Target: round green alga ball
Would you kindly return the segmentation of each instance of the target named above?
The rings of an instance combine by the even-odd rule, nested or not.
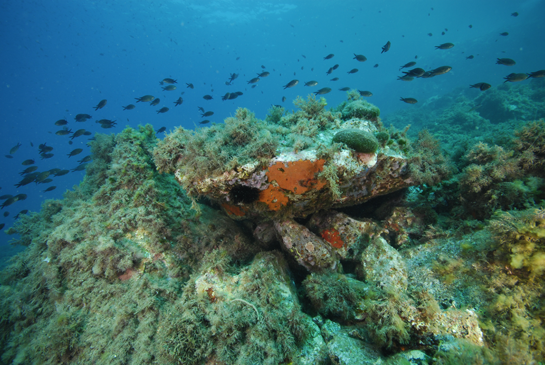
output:
[[[338,143],[342,143],[346,144],[349,148],[353,149],[358,152],[363,153],[375,153],[379,146],[379,143],[376,137],[372,133],[365,131],[357,129],[344,129],[335,134],[332,142]]]

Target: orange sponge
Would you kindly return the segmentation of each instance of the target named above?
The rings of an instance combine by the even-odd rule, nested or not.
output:
[[[313,162],[309,160],[302,160],[291,162],[277,162],[269,168],[267,175],[270,182],[276,180],[278,186],[285,190],[289,190],[297,194],[302,194],[311,189],[321,190],[320,189],[327,184],[314,178],[315,174],[322,171],[325,160],[323,159],[319,159]]]

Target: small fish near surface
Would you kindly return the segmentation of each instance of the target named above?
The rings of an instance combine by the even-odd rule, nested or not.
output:
[[[306,86],[312,87],[318,85],[318,82],[316,81],[310,81],[308,82],[307,82],[303,85]]]
[[[204,94],[203,99],[207,100],[211,100],[214,98],[210,95],[205,95]]]
[[[408,68],[413,66],[417,64],[415,63],[417,62],[411,61],[400,67],[400,71],[401,70],[404,68]]]
[[[156,131],[157,135],[159,133],[162,133],[166,131],[166,127],[162,126],[164,127],[162,127]]]
[[[454,47],[454,44],[452,43],[444,43],[438,46],[435,46],[436,49],[447,50],[445,49],[450,49]]]
[[[480,90],[480,91],[484,91],[492,87],[491,86],[491,85],[487,83],[481,82],[479,83],[475,83],[477,84],[470,85],[470,88],[476,88]]]
[[[396,80],[407,81],[413,81],[414,79],[414,77],[409,75],[404,75],[402,76],[398,76],[398,79]]]
[[[56,127],[57,126],[61,126],[69,124],[68,123],[68,121],[64,119],[62,119],[55,122]]]
[[[511,14],[511,16],[516,17],[520,14],[517,12],[515,12]]]
[[[527,74],[523,73],[512,73],[507,76],[503,78],[505,79],[504,83],[507,82],[518,82],[526,80],[529,76]]]
[[[30,173],[33,172],[39,168],[36,166],[32,166],[27,168],[21,172],[20,171],[20,175],[25,175]]]
[[[358,55],[354,54],[354,58],[352,59],[355,59],[360,62],[364,62],[368,59],[363,55]]]
[[[178,88],[174,85],[168,85],[164,87],[162,87],[163,92],[164,91],[173,91],[177,89]]]
[[[75,117],[76,122],[84,122],[91,118],[91,115],[87,114],[77,114]]]
[[[85,169],[88,164],[81,164],[79,165],[75,168],[71,170],[72,172],[81,171],[85,170]]]
[[[415,68],[408,71],[403,71],[407,77],[408,76],[417,77],[421,77],[425,72],[425,70],[421,68]]]
[[[204,121],[200,121],[199,124],[205,124],[210,123],[210,120],[202,120]]]
[[[78,161],[79,164],[88,162],[92,160],[92,158],[89,154],[88,156],[86,156],[82,159]]]
[[[71,135],[71,140],[73,140],[73,139],[78,137],[84,135],[84,133],[87,131],[84,129],[80,129],[73,133],[72,137]]]
[[[123,110],[130,110],[135,109],[135,105],[131,104],[130,104],[126,106],[122,106],[123,108]]]
[[[475,56],[471,55],[467,57],[465,58],[467,59],[474,59],[474,57]]]
[[[497,60],[496,64],[498,64],[508,66],[513,66],[517,63],[515,61],[509,58],[497,58]]]
[[[389,51],[389,50],[391,46],[391,42],[389,41],[382,47],[382,51],[381,54],[385,52]]]
[[[49,187],[42,192],[47,192],[52,191],[56,189],[56,186],[51,186]]]
[[[401,97],[400,100],[406,103],[411,104],[416,104],[418,101],[414,98],[405,98]]]
[[[362,91],[358,90],[359,94],[364,97],[369,97],[373,96],[373,93],[369,91]]]
[[[161,109],[157,110],[157,114],[164,113],[168,112],[169,110],[169,108],[167,107],[162,107]]]
[[[136,98],[134,99],[138,101],[136,102],[150,102],[154,100],[155,98],[154,96],[150,95],[145,95],[139,98]]]
[[[331,81],[338,81],[339,79],[340,78],[336,77],[330,80]]]
[[[291,88],[295,86],[299,83],[299,80],[291,80],[289,83],[284,86],[284,89]]]
[[[96,112],[98,109],[102,109],[107,103],[107,100],[105,99],[102,100],[94,107]]]
[[[150,106],[155,106],[159,104],[160,102],[160,98],[157,98],[153,100],[150,104]]]
[[[340,88],[339,91],[347,91],[351,89],[348,87],[342,87],[344,88]]]
[[[16,143],[18,144],[10,149],[10,154],[12,155],[17,152],[17,151],[22,144],[20,143]]]
[[[503,32],[499,34],[502,36],[507,36],[510,34],[507,32]]]
[[[28,159],[22,162],[22,164],[23,166],[32,165],[36,162],[32,159]]]
[[[329,93],[331,90],[331,88],[327,87],[321,89],[316,92],[313,93],[316,95],[323,95]]]
[[[183,102],[183,101],[182,97],[180,97],[174,102],[176,107],[177,106],[178,106],[182,104]]]
[[[173,84],[177,83],[177,80],[170,78],[164,78],[160,83],[161,85],[166,84]]]
[[[540,70],[538,71],[529,73],[528,76],[528,77],[533,78],[540,78],[545,77],[545,70]]]
[[[68,154],[68,156],[69,158],[76,155],[80,154],[83,150],[84,149],[78,148],[76,149],[75,149]]]
[[[372,67],[376,68],[380,65],[378,64],[376,64]]]
[[[334,54],[329,54],[323,58],[325,59],[324,60],[330,59],[334,57]]]
[[[257,78],[253,78],[246,83],[248,84],[254,84],[260,81],[260,78],[256,77]]]
[[[187,88],[189,88],[194,89],[194,85],[191,83],[186,83]]]
[[[204,113],[200,116],[202,117],[206,117],[211,116],[215,113],[212,111],[208,111]]]
[[[335,64],[332,68],[332,70],[336,70],[339,66],[339,64]]]
[[[256,74],[259,76],[257,77],[266,77],[270,75],[270,73],[266,71],[264,72]]]
[[[349,74],[353,74],[358,72],[359,70],[355,68],[347,72]]]
[[[102,128],[106,129],[114,127],[117,124],[115,120],[114,121],[106,119],[102,119],[102,120],[97,121],[97,123],[100,123]]]

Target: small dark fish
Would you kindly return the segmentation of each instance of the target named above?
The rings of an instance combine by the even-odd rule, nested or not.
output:
[[[470,23],[469,28],[471,29],[473,27]]]
[[[285,102],[286,101],[286,97],[284,95],[282,98],[282,102]]]
[[[316,95],[323,95],[329,93],[331,90],[331,88],[325,87],[327,88],[323,88],[314,93]]]
[[[96,110],[101,109],[107,104],[107,100],[105,99],[101,100],[97,105],[96,107],[95,105],[95,111],[98,111]]]
[[[162,126],[164,127],[162,127],[156,131],[157,135],[159,133],[162,133],[166,131],[166,127]]]
[[[5,223],[1,223],[0,226],[0,230],[4,228],[5,227]]]
[[[210,120],[204,120],[200,122],[198,123],[200,124],[205,124],[210,123]]]
[[[441,66],[431,71],[431,76],[435,76],[445,74],[449,72],[452,68],[453,67],[447,66]],[[424,77],[424,76],[425,75],[421,76]]]
[[[228,91],[222,98],[223,101],[228,100],[229,100],[230,96],[230,94]],[[204,109],[203,110],[204,112]]]
[[[106,129],[111,128],[117,124],[115,120],[114,121],[106,119],[102,119],[96,122],[99,123],[100,123],[102,128]],[[82,133],[85,135],[85,132]]]
[[[18,188],[29,184],[35,181],[37,176],[38,176],[38,173],[34,173],[32,174],[28,174],[24,176],[22,180],[18,183],[13,186],[16,186]]]
[[[517,63],[513,60],[509,58],[498,58],[496,64],[504,65],[508,66],[512,66],[516,64]]]
[[[416,68],[412,69],[407,72],[402,72],[406,74],[406,76],[419,77],[421,77],[425,72],[425,70],[421,68]]]
[[[157,110],[157,114],[164,113],[168,112],[169,110],[169,108],[167,107],[162,107],[161,109]]]
[[[14,196],[15,197],[12,197],[3,202],[2,206],[1,204],[1,209],[14,203],[18,201],[18,198]]]
[[[376,64],[372,67],[376,68],[380,65],[378,64]]]
[[[362,91],[358,90],[359,94],[364,97],[369,97],[373,96],[373,93],[369,91]]]
[[[413,66],[416,65],[416,62],[412,61],[408,63],[407,63],[399,68],[401,69],[399,70],[402,70],[404,68],[408,68]]]
[[[62,170],[58,168],[54,168],[49,170],[50,174],[54,176],[54,175],[60,171]]]
[[[177,89],[178,88],[174,85],[167,85],[166,87],[162,87],[162,90],[165,91],[173,91]]]
[[[414,77],[409,75],[405,75],[398,77],[397,81],[398,80],[405,81],[410,81],[414,80]]]
[[[533,78],[540,78],[545,77],[545,70],[538,70],[540,71],[532,72],[529,75],[528,73],[528,77]]]
[[[135,105],[131,104],[130,104],[126,106],[122,106],[123,108],[123,110],[131,110],[135,108]]]
[[[505,79],[504,83],[507,82],[518,82],[526,80],[529,76],[527,74],[523,73],[512,73],[507,76],[503,78]]]
[[[87,156],[82,159],[78,161],[79,164],[88,162],[92,160],[92,157],[89,155]]]
[[[36,166],[32,166],[27,168],[21,172],[20,171],[20,175],[23,175],[28,174],[38,169],[38,167]]]
[[[198,110],[204,113],[205,111],[203,107],[198,107]]]
[[[13,156],[9,155],[5,155],[6,158],[13,159]]]
[[[511,14],[511,16],[516,17],[520,14],[517,12],[515,12]]]
[[[52,182],[54,180],[50,178],[48,178],[40,182],[42,184],[47,184]]]
[[[215,113],[212,111],[208,111],[204,113],[200,116],[202,117],[206,117],[211,116]]]
[[[54,175],[56,177],[63,176],[69,173],[69,170],[62,170],[58,172]]]
[[[73,135],[71,137],[72,140],[77,137],[81,136],[87,131],[84,129],[80,129],[73,133]]]
[[[444,35],[445,35],[445,34],[444,30],[441,34]]]
[[[360,62],[364,62],[368,59],[363,55],[358,55],[354,54],[355,57],[352,59],[355,59]]]
[[[401,97],[400,100],[406,103],[411,104],[416,104],[417,102],[417,100],[413,98],[405,98]]]
[[[499,34],[502,36],[507,36],[510,34],[507,32],[503,32]]]
[[[431,37],[432,36],[434,35],[431,33],[426,34]]]
[[[171,78],[165,78],[160,82],[161,86],[163,83],[168,84],[173,84],[177,83],[177,80],[175,80]]]
[[[189,88],[194,89],[194,85],[191,83],[186,83],[188,89]]]
[[[474,59],[474,57],[475,56],[471,55],[467,57],[465,58],[467,59]]]
[[[254,84],[260,81],[261,80],[257,77],[255,78],[253,78],[246,83],[250,84]]]
[[[319,83],[316,81],[310,81],[308,82],[307,82],[303,85],[306,86],[312,87],[317,85]]]
[[[351,89],[348,87],[342,87],[344,88],[340,88],[339,91],[347,91]]]
[[[389,51],[389,50],[391,46],[391,42],[389,41],[382,47],[382,51],[381,54],[385,52]]]
[[[81,164],[79,165],[75,168],[71,170],[72,172],[81,171],[85,170],[85,169],[87,165],[88,164]]]
[[[263,69],[267,68],[263,65],[261,65],[261,68]]]
[[[45,171],[43,172],[38,174],[35,179],[36,184],[41,183],[46,180],[49,176],[50,175],[50,171]]]
[[[476,88],[482,91],[489,89],[491,86],[491,85],[487,83],[481,82],[482,83],[478,83],[471,85],[470,84],[470,88]]]
[[[143,95],[145,96],[138,98],[134,98],[138,101],[136,102],[150,102],[154,100],[155,98],[154,96],[150,95]]]
[[[209,95],[205,95],[204,94],[203,99],[208,100],[212,100],[213,98],[213,97]]]
[[[26,166],[31,165],[35,163],[35,161],[31,159],[28,159],[22,162],[23,167],[24,166]]]
[[[75,149],[68,154],[68,157],[71,157],[77,155],[83,151],[84,150],[80,148],[76,148],[78,149]]]
[[[239,91],[238,91],[233,94],[236,94],[238,96],[244,95],[243,94],[243,93]]]
[[[182,97],[180,97],[174,102],[175,104],[175,106],[181,105],[183,102],[183,101]]]
[[[338,81],[339,79],[340,78],[336,77],[330,80],[331,81]]]
[[[444,50],[453,48],[454,46],[454,44],[452,43],[444,43],[438,46],[435,46],[436,49],[440,49]]]
[[[359,72],[357,71],[359,70],[355,68],[353,69],[346,73],[351,74]]]
[[[16,153],[19,148],[22,144],[20,143],[16,143],[18,144],[10,149],[10,154],[12,154]]]
[[[266,77],[270,75],[270,73],[265,71],[266,72],[259,73],[257,74],[259,78],[260,77]]]
[[[339,64],[335,64],[332,68],[332,70],[336,70],[339,66]]]
[[[13,197],[17,198],[18,201],[22,201],[27,199],[27,194],[18,194]]]
[[[324,56],[324,60],[330,59],[334,57],[334,54],[330,54],[325,57]]]
[[[327,72],[326,71],[326,75],[327,73],[328,75],[332,73],[333,69],[334,68],[329,68]]]
[[[8,217],[10,213],[7,211],[3,213],[4,218],[5,217]]]
[[[71,133],[72,133],[71,129],[69,130],[65,128],[65,129],[60,130],[54,133],[57,135],[62,136],[67,135]]]
[[[28,213],[28,210],[26,209],[22,210],[13,218],[17,219],[21,216],[19,215],[24,215]],[[0,229],[2,228],[0,225]]]
[[[53,157],[55,155],[51,153],[43,153],[42,155],[41,153],[41,158],[44,159],[48,159]]]
[[[427,71],[420,77],[423,78],[430,78],[434,76],[432,73],[432,71]]]
[[[150,104],[150,106],[155,106],[159,104],[160,102],[160,98],[157,98],[153,100]]]
[[[61,126],[66,125],[69,123],[64,119],[62,119],[55,122],[56,127],[57,126]]]
[[[45,190],[42,192],[48,192],[56,189],[56,186],[51,186],[49,187]]]
[[[299,82],[298,80],[291,80],[289,83],[284,86],[284,89],[289,88],[296,86]]]

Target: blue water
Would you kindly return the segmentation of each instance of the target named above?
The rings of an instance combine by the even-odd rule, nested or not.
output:
[[[150,123],[157,129],[164,126],[169,130],[179,125],[189,129],[201,127],[199,106],[214,113],[210,120],[219,124],[239,107],[247,107],[263,119],[273,103],[293,109],[292,99],[329,86],[334,90],[325,96],[330,106],[336,106],[346,98],[346,93],[337,89],[347,87],[370,91],[375,95],[368,99],[386,115],[402,108],[419,107],[400,102],[399,97],[413,97],[421,101],[479,82],[487,82],[497,87],[510,72],[529,72],[545,69],[544,24],[545,2],[540,0],[518,1],[334,1],[103,1],[69,0],[0,2],[0,126],[1,194],[27,194],[28,198],[0,210],[0,223],[12,226],[15,214],[24,209],[37,212],[43,199],[57,198],[82,180],[85,172],[74,172],[54,179],[53,183],[13,187],[21,178],[22,160],[35,159],[40,170],[75,168],[78,160],[88,155],[87,136],[78,137],[69,145],[70,136],[56,136],[55,121],[66,118],[72,131],[82,128],[92,132],[118,133],[126,126]],[[448,74],[409,82],[396,81],[400,66],[411,61],[425,70],[447,65],[453,68]],[[162,103],[155,107],[139,102],[135,110],[123,111],[121,106],[136,102],[134,98],[147,94],[160,98]],[[38,151],[40,142],[54,147],[54,158],[41,160]],[[163,91],[159,83],[165,77],[177,79],[177,91]],[[246,82],[262,71],[270,71],[270,76],[262,78],[254,89]],[[94,121],[105,118],[118,121],[115,128],[103,129]],[[511,67],[494,64],[497,57],[510,57],[518,63]],[[239,90],[244,94],[232,101],[221,101],[221,95]],[[75,123],[74,116],[79,113],[91,114],[92,119],[84,123]],[[446,42],[455,43],[454,49],[436,51],[435,46]],[[11,159],[4,157],[17,142],[23,144]],[[296,87],[284,90],[283,86],[293,79],[301,81]],[[85,149],[80,155],[68,158],[67,154],[75,148]],[[225,84],[231,73],[241,74],[230,86]],[[362,63],[353,59],[354,53],[366,55],[367,61]],[[96,112],[93,107],[106,98],[108,105]],[[304,81],[319,81],[315,88],[303,87]],[[340,66],[330,76],[325,73],[334,63]],[[381,47],[391,41],[391,50],[381,54]],[[180,95],[185,100],[181,106],[174,107],[174,102]],[[171,108],[167,113],[157,114],[156,110],[164,106]],[[1,234],[0,247],[9,241],[9,236]],[[208,101],[201,97],[208,93],[215,99]],[[57,190],[43,193],[46,188],[55,185]],[[331,60],[323,60],[330,52],[335,55]],[[186,88],[185,83],[194,83],[195,89]],[[359,73],[347,74],[353,68],[359,68]],[[339,82],[328,81],[339,76]]]

